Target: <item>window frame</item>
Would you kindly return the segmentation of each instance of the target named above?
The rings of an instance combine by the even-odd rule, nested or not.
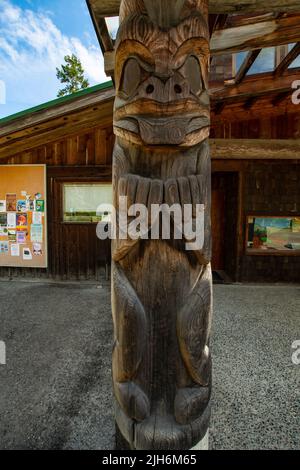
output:
[[[90,226],[97,225],[100,223],[109,224],[110,222],[106,221],[100,222],[102,221],[65,221],[65,191],[64,189],[65,185],[93,185],[112,186],[112,181],[106,179],[100,180],[100,181],[94,178],[73,178],[71,179],[65,178],[60,181],[61,193],[61,212],[60,223],[63,225],[86,225]]]

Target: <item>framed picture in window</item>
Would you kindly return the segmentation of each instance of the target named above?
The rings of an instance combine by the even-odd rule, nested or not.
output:
[[[300,216],[272,216],[250,215],[247,218],[246,241],[246,254],[281,254],[283,255],[296,254],[300,255]]]
[[[113,199],[112,183],[83,182],[63,183],[63,223],[79,223],[84,224],[103,222],[110,222],[111,218],[111,212],[108,207],[107,210],[102,207],[112,205]]]

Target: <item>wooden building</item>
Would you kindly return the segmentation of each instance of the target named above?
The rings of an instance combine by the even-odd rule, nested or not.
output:
[[[1,164],[47,164],[48,246],[48,269],[0,268],[0,275],[6,277],[22,276],[47,277],[58,279],[96,279],[105,274],[110,262],[110,242],[100,242],[96,236],[96,222],[72,222],[64,220],[64,186],[68,184],[78,184],[111,183],[112,167],[112,152],[114,140],[112,125],[112,114],[114,93],[111,82],[88,89],[69,97],[65,97],[4,119],[0,120],[0,154]]]
[[[294,65],[300,51],[300,12],[295,12],[288,2],[277,11],[269,12],[262,6],[262,13],[258,14],[249,11],[240,15],[229,9],[220,14],[215,0],[210,17],[212,40],[211,84],[212,120],[211,140],[212,170],[213,269],[226,278],[236,281],[297,282],[300,278],[300,105],[292,101],[293,84],[300,80],[300,68]],[[73,222],[64,220],[64,184],[81,184],[110,183],[112,172],[112,152],[114,140],[112,122],[114,92],[113,81],[10,117],[0,120],[0,158],[2,164],[24,164],[45,163],[47,168],[48,202],[48,235],[49,265],[47,270],[32,270],[0,268],[0,276],[45,276],[57,279],[95,279],[104,274],[110,261],[110,242],[97,240],[95,222]],[[106,2],[90,0],[89,7],[105,58],[106,70],[113,80],[114,54],[114,42],[104,17],[117,14],[119,1]],[[253,66],[265,49],[274,47],[274,66],[272,70],[255,73],[250,73]],[[241,64],[237,66],[237,54],[247,52]]]

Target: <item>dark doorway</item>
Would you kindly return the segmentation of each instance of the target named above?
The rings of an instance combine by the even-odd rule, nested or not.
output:
[[[222,279],[226,281],[234,280],[236,276],[237,250],[237,232],[238,210],[238,173],[224,172],[212,173],[212,241],[213,245],[212,260],[212,267],[215,279]]]

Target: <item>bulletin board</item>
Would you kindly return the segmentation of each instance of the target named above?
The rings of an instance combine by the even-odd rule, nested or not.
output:
[[[0,267],[47,268],[48,263],[47,242],[47,212],[46,177],[46,165],[0,165]]]

